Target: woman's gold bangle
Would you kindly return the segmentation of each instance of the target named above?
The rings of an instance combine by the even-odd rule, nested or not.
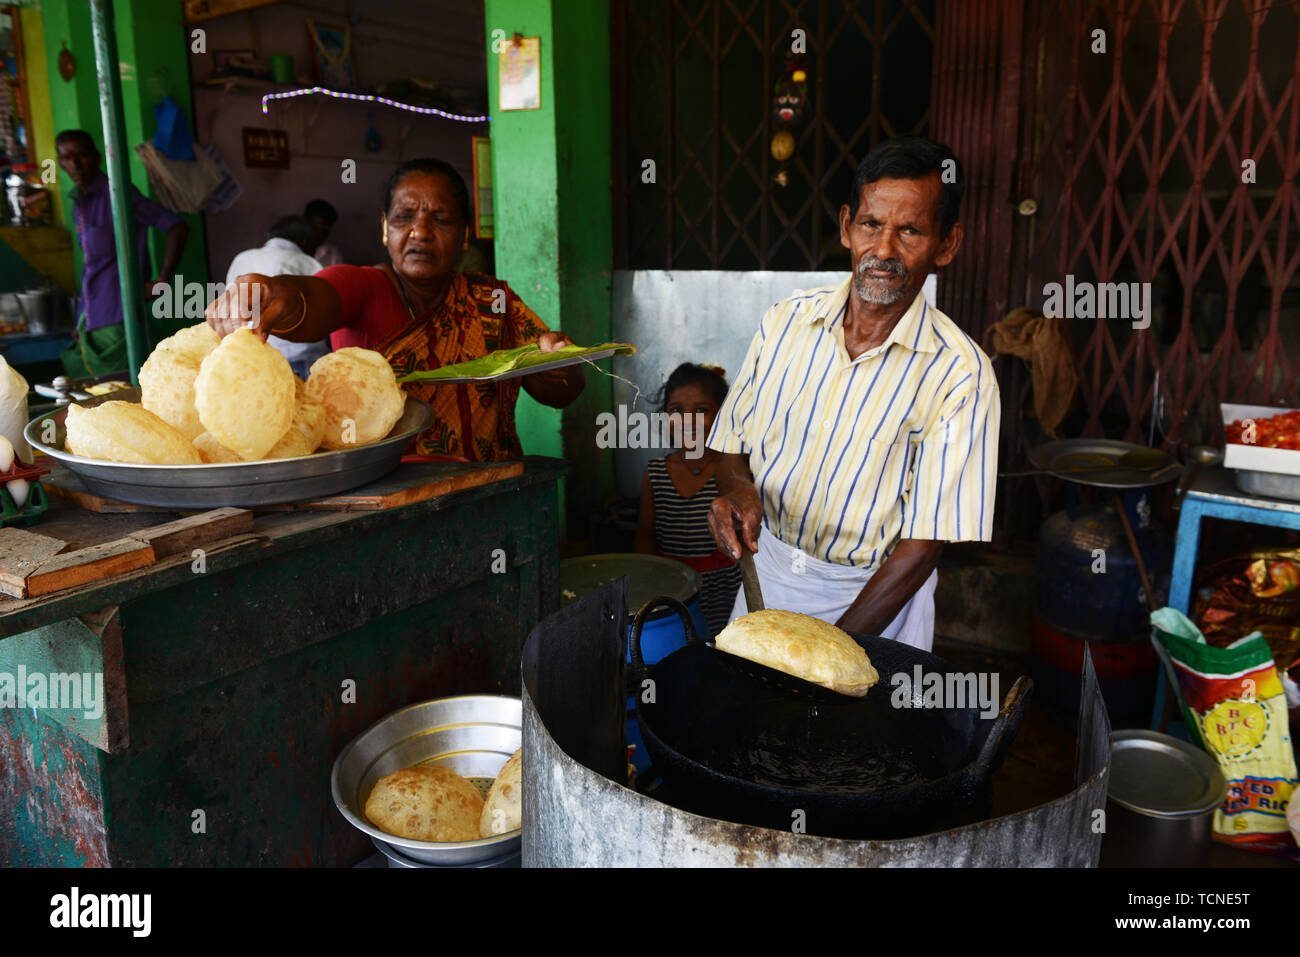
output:
[[[299,290],[301,301],[301,315],[298,321],[291,326],[285,329],[270,329],[269,333],[275,335],[279,335],[297,328],[305,320],[307,309],[305,297],[305,293],[301,290]]]

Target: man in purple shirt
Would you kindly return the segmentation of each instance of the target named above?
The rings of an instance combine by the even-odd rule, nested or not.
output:
[[[85,377],[123,370],[127,364],[123,311],[108,178],[100,169],[101,157],[92,138],[82,130],[64,130],[55,138],[60,168],[73,180],[74,220],[83,255],[82,293],[77,342],[61,356],[66,373],[73,377]],[[138,256],[145,299],[152,299],[154,283],[170,284],[188,237],[188,226],[176,215],[131,187],[132,208],[137,227]],[[147,245],[147,227],[165,230],[168,236],[162,267],[156,279],[149,281],[150,260]]]

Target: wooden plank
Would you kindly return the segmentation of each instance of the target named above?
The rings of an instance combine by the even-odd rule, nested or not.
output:
[[[2,528],[0,532],[0,592],[16,597],[26,597],[26,580],[40,565],[63,549],[67,544],[63,540],[14,528]]]
[[[254,513],[245,509],[225,507],[189,516],[129,534],[128,538],[152,545],[156,560],[178,553],[189,552],[195,547],[253,531]]]
[[[149,565],[154,564],[154,551],[150,545],[130,539],[121,539],[93,546],[54,556],[27,579],[27,595],[34,597],[109,577]]]
[[[157,513],[176,512],[176,508],[170,508],[138,505],[109,499],[91,492],[86,488],[77,475],[56,462],[50,460],[45,463],[51,470],[49,475],[42,476],[41,483],[48,493],[53,497],[76,505],[89,511],[101,513]]]
[[[294,503],[293,507],[299,509],[381,510],[409,504],[523,475],[524,467],[522,460],[478,465],[455,463],[411,463],[402,465],[388,476],[355,490],[322,499]]]

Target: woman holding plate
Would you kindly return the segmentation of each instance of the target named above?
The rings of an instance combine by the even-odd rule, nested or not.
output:
[[[387,184],[380,230],[389,260],[373,267],[331,266],[312,276],[243,275],[206,309],[207,322],[223,337],[255,318],[249,303],[257,303],[257,333],[305,343],[329,337],[334,349],[357,346],[381,352],[399,377],[411,372],[439,368],[535,342],[544,353],[574,344],[567,335],[550,330],[503,281],[486,275],[458,272],[454,266],[467,244],[468,190],[457,170],[439,159],[408,160],[393,173]],[[515,422],[515,406],[520,384],[538,402],[561,409],[577,398],[586,383],[581,367],[571,367],[499,382],[450,385],[406,383],[406,392],[431,404],[435,423],[413,441],[411,453],[452,455],[477,462],[522,457]],[[251,287],[241,295],[240,285]]]

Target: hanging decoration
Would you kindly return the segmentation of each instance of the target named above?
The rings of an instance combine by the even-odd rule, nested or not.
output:
[[[796,133],[804,124],[807,106],[807,75],[802,56],[787,56],[785,63],[785,70],[776,83],[773,98],[773,125],[775,130],[770,146],[771,156],[781,165],[772,180],[782,187],[787,186],[789,181],[787,165],[797,146]]]
[[[418,106],[399,102],[386,97],[345,92],[315,86],[296,90],[265,94],[261,99],[261,109],[264,114],[269,113],[269,103],[274,100],[287,99],[308,95],[319,94],[342,99],[365,102],[373,102],[399,109],[426,115],[435,115],[460,122],[477,123],[487,122],[490,118],[485,115],[470,115],[454,113],[435,108]]]

